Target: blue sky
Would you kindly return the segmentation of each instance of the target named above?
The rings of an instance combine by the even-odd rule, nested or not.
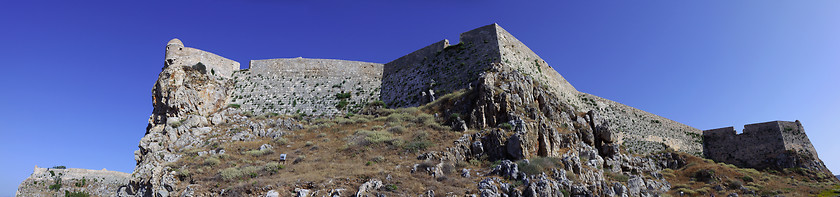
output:
[[[231,1],[204,0],[200,1],[87,1],[7,1],[0,3],[0,83],[4,84],[0,94],[0,134],[3,138],[0,152],[0,196],[12,196],[19,183],[31,173],[34,166],[64,165],[75,168],[103,169],[131,172],[135,164],[133,156],[151,113],[151,90],[163,64],[164,46],[168,40],[178,37],[188,46],[210,51],[247,65],[248,60],[287,57],[333,58],[384,63],[442,39],[457,41],[459,33],[491,23],[498,23],[531,48],[570,81],[578,90],[610,99],[702,129],[707,129],[776,120],[801,120],[819,154],[833,172],[840,173],[840,157],[836,122],[840,116],[840,25],[840,1],[762,1],[754,0],[732,1],[560,1],[516,3],[507,1],[422,1],[416,4],[397,1],[349,1],[308,3],[261,0]]]

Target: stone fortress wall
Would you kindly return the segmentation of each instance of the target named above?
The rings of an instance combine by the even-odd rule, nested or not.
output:
[[[336,94],[345,93],[351,97],[344,99],[347,103],[343,109],[358,109],[363,105],[375,100],[379,101],[383,64],[354,61],[323,59],[289,58],[280,59],[252,60],[250,64],[250,69],[234,73],[234,90],[231,96],[231,103],[239,104],[241,108],[250,110],[257,114],[273,113],[284,114],[305,114],[318,116],[323,115],[328,116],[347,113],[347,110],[340,110],[337,106],[341,99],[337,98]]]
[[[486,71],[501,70],[514,70],[532,77],[555,94],[582,112],[593,110],[601,111],[610,121],[609,128],[617,133],[616,140],[629,150],[639,153],[655,152],[670,147],[679,151],[702,155],[701,131],[683,124],[609,100],[577,91],[568,81],[525,45],[497,24],[492,24],[461,33],[459,44],[451,45],[447,39],[437,42],[385,64],[340,60],[296,58],[284,59],[252,60],[250,69],[238,71],[229,67],[238,63],[195,49],[184,47],[180,41],[170,43],[168,47],[181,47],[190,53],[172,54],[182,56],[196,56],[191,58],[177,58],[193,61],[185,64],[192,65],[202,61],[210,69],[234,79],[234,89],[228,102],[250,110],[256,115],[268,113],[288,114],[331,115],[345,113],[336,107],[339,101],[334,95],[342,92],[351,94],[348,105],[353,106],[380,99],[391,107],[406,107],[423,105],[449,92],[470,88]],[[233,75],[225,75],[230,70]]]
[[[433,101],[435,96],[441,96],[454,91],[469,88],[472,83],[476,81],[481,73],[491,68],[493,63],[498,63],[500,59],[498,48],[498,42],[495,24],[475,29],[461,34],[459,39],[460,43],[451,46],[448,40],[443,40],[435,43],[385,64],[382,79],[382,100],[391,107],[409,107],[418,106]]]
[[[99,170],[95,170],[71,168],[64,169],[46,168],[42,168],[35,166],[33,173],[19,185],[16,196],[28,195],[35,196],[65,196],[65,191],[74,192],[86,192],[94,196],[117,196],[119,191],[126,189],[124,186],[129,183],[130,174],[116,171],[109,171],[105,169]],[[56,184],[59,179],[62,186],[56,190],[48,189],[50,185]]]
[[[240,70],[240,63],[212,53],[193,48],[187,47],[177,38],[167,42],[165,58],[166,60],[166,65],[189,65],[211,76],[226,78],[230,78],[232,72]],[[202,66],[195,66],[199,64],[204,65],[204,68],[199,68]]]
[[[581,93],[577,96],[584,102],[578,106],[582,109],[599,111],[605,116],[608,122],[608,128],[612,131],[617,131],[617,142],[630,152],[635,153],[648,153],[660,151],[670,148],[679,151],[693,154],[697,156],[703,156],[702,135],[702,131],[679,122],[607,99],[585,93]]]
[[[773,163],[768,163],[783,157],[787,153],[792,151],[798,154],[804,154],[813,158],[818,158],[816,151],[808,139],[800,122],[798,120],[794,122],[784,121],[775,121],[745,125],[742,133],[736,134],[734,127],[729,127],[707,130],[703,131],[704,145],[704,153],[707,158],[720,162],[728,163],[743,167],[762,168],[769,166],[773,166]]]

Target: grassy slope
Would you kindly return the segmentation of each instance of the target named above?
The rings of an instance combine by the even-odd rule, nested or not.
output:
[[[780,194],[786,196],[813,196],[837,186],[836,182],[830,181],[827,176],[804,169],[786,169],[782,171],[769,170],[759,171],[749,168],[739,168],[730,164],[720,163],[686,154],[681,154],[687,158],[687,165],[676,170],[665,169],[662,173],[672,186],[671,195],[679,197],[679,191],[689,195],[708,196],[713,193],[717,196],[722,196],[735,192],[741,193],[741,186],[753,191],[760,196],[772,196]],[[719,186],[724,190],[716,191],[715,186]],[[709,172],[710,176],[705,176],[702,171]],[[703,179],[711,177],[709,180]]]

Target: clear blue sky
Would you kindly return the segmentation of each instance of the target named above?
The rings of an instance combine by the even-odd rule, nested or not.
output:
[[[34,166],[64,165],[75,168],[103,169],[131,172],[135,164],[133,156],[151,113],[151,89],[162,67],[165,42],[177,36],[188,46],[210,51],[247,65],[248,60],[285,57],[333,58],[384,63],[444,38],[456,42],[459,33],[495,22],[501,25],[531,48],[564,76],[579,90],[610,99],[702,129],[714,128],[775,120],[801,120],[820,156],[835,173],[840,173],[840,143],[836,143],[840,116],[840,1],[751,1],[559,1],[523,3],[472,0],[456,2],[437,0],[412,3],[350,1],[309,3],[260,0],[229,1],[202,0],[198,1],[110,1],[90,2],[68,1],[6,1],[0,4],[0,104],[0,159],[0,196],[11,196],[20,182],[30,174]]]

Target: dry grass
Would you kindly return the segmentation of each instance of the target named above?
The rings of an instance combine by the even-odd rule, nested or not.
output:
[[[282,193],[291,194],[295,187],[311,189],[325,189],[342,188],[352,191],[370,178],[378,178],[393,189],[383,193],[392,195],[424,193],[428,190],[456,192],[455,194],[476,193],[465,188],[474,188],[476,180],[459,177],[460,168],[448,163],[447,169],[451,174],[444,177],[433,178],[424,173],[409,173],[411,166],[419,161],[415,159],[421,150],[430,151],[442,151],[465,132],[456,132],[439,123],[444,121],[428,113],[420,108],[378,109],[368,115],[357,115],[327,119],[301,119],[306,127],[276,139],[262,138],[252,141],[211,144],[191,151],[190,156],[181,158],[171,169],[190,173],[184,176],[183,184],[192,183],[204,185],[197,192],[219,193],[223,188],[227,192],[250,194],[262,192],[252,190],[271,185]],[[195,152],[213,149],[213,146],[227,150],[225,156],[196,156]],[[270,144],[274,146],[273,151],[258,151],[261,144]],[[287,154],[287,162],[279,161],[280,154]],[[253,117],[250,121],[261,121]],[[390,176],[392,181],[385,181]],[[261,117],[267,119],[277,117]]]
[[[668,193],[674,196],[679,196],[679,192],[681,191],[689,196],[708,196],[712,193],[719,197],[734,192],[741,193],[741,186],[754,190],[758,196],[772,196],[776,195],[793,196],[813,196],[825,190],[831,188],[832,184],[837,184],[830,182],[819,182],[812,179],[812,177],[790,171],[791,172],[777,172],[769,171],[761,172],[754,169],[744,168],[739,168],[730,164],[716,163],[710,160],[697,157],[687,154],[681,154],[686,158],[688,163],[685,167],[674,170],[668,169],[661,171],[665,178],[673,185],[672,190]],[[719,192],[713,188],[720,185],[724,190]],[[702,180],[704,177],[712,177],[708,180]]]

